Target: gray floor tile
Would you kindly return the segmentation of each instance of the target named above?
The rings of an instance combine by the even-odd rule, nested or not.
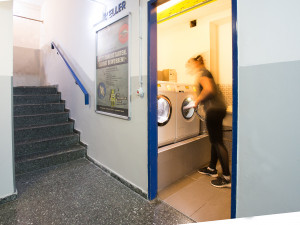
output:
[[[76,161],[26,174],[17,177],[18,197],[16,201],[0,205],[0,224],[15,224],[86,224],[173,224],[184,224],[194,222],[191,219],[159,200],[152,204],[114,179],[106,174],[96,166],[85,159],[81,159]]]

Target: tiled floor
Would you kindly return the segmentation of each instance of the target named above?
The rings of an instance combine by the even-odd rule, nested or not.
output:
[[[198,222],[218,220],[226,219],[230,219],[231,197],[231,189],[227,188],[216,188],[210,185],[210,181],[214,178],[195,172],[187,176],[165,189],[159,192],[158,197],[166,203]]]
[[[158,198],[194,220],[198,222],[219,220],[226,219],[230,219],[231,213],[231,188],[219,188],[213,187],[210,183],[211,180],[216,179],[209,176],[203,175],[195,171],[180,180],[166,188],[158,193]],[[228,151],[230,173],[232,168],[232,127],[224,127],[224,143]],[[219,162],[218,161],[217,168],[220,177],[222,169]]]
[[[18,196],[17,200],[0,205],[0,225],[25,224],[54,225],[82,224],[86,225],[91,224],[119,225],[152,224],[161,224],[168,225],[192,223],[195,222],[189,218],[168,205],[158,200],[154,202],[148,201],[105,173],[92,163],[85,159],[81,159],[72,162],[22,175],[17,177]]]

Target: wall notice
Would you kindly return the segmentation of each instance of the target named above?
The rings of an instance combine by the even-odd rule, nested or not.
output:
[[[127,119],[129,118],[129,89],[128,52],[128,39],[129,35],[128,22],[128,16],[127,16],[105,27],[97,32],[97,54],[96,58],[97,62],[96,73],[96,112]]]

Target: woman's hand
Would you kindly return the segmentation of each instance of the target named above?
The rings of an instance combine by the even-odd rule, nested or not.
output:
[[[183,107],[183,110],[186,110],[191,108],[195,108],[195,102],[193,101],[192,100],[189,104]]]

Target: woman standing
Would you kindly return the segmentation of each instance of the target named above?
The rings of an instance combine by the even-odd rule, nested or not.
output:
[[[199,173],[208,175],[213,177],[217,177],[217,179],[211,181],[211,184],[216,187],[231,187],[231,181],[230,176],[229,165],[228,152],[223,142],[223,125],[222,127],[223,120],[226,114],[226,105],[222,93],[218,89],[211,73],[205,68],[204,63],[203,57],[199,54],[197,57],[189,59],[186,65],[190,73],[196,75],[196,85],[199,90],[197,98],[196,98],[194,107],[197,108],[199,104],[202,104],[206,113],[206,118],[205,120],[211,144],[211,158],[209,166],[198,170]],[[219,178],[216,168],[216,164],[219,159],[222,169],[223,175]]]

